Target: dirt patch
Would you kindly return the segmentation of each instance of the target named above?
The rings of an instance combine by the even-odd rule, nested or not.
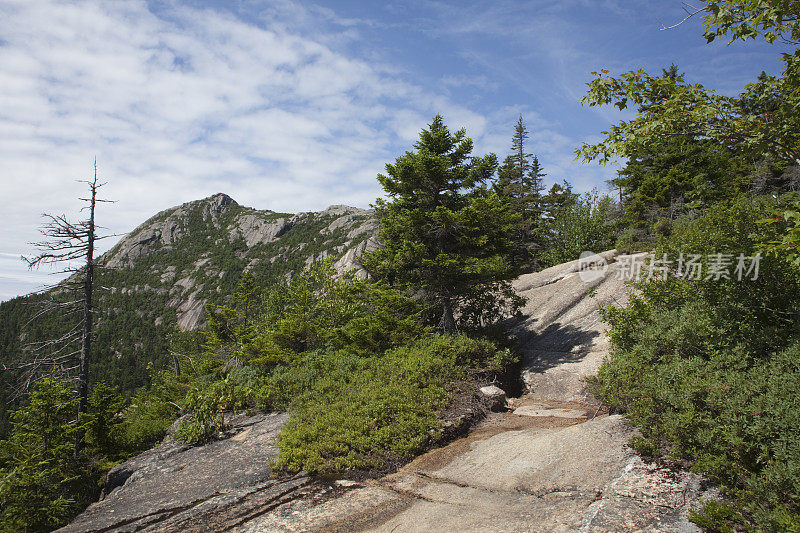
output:
[[[452,460],[468,451],[475,442],[488,438],[503,432],[533,428],[549,429],[574,425],[580,421],[551,417],[529,417],[506,412],[495,413],[489,412],[482,421],[472,428],[468,435],[439,448],[433,449],[418,457],[403,467],[400,471],[436,470],[449,464]]]

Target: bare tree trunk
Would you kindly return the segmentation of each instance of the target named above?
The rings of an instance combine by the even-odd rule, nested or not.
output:
[[[93,258],[95,235],[95,212],[97,185],[97,168],[95,160],[93,181],[90,185],[91,195],[89,202],[89,218],[87,232],[86,265],[85,269],[84,292],[83,327],[77,391],[79,400],[76,420],[77,428],[74,454],[78,456],[84,447],[85,431],[82,424],[82,419],[88,408],[88,382],[89,362],[93,321],[92,316],[92,303],[94,262]]]
[[[53,239],[30,243],[41,250],[40,254],[32,258],[23,257],[29,268],[38,267],[43,264],[67,263],[61,273],[75,273],[66,280],[51,287],[78,292],[82,291],[82,295],[73,301],[61,302],[54,300],[33,318],[39,317],[51,310],[59,310],[71,313],[82,313],[83,324],[78,321],[67,333],[58,338],[32,344],[32,349],[39,353],[32,361],[20,364],[18,369],[24,369],[26,379],[17,389],[23,394],[41,377],[55,372],[72,377],[73,370],[78,370],[76,389],[78,404],[76,416],[76,437],[74,447],[75,457],[83,450],[85,433],[83,426],[88,406],[88,383],[93,325],[93,289],[95,268],[94,255],[96,242],[110,236],[96,236],[95,211],[97,203],[110,201],[97,198],[97,190],[105,184],[97,182],[97,164],[95,159],[92,180],[80,180],[89,186],[90,197],[80,199],[88,204],[82,210],[89,210],[88,220],[70,222],[65,215],[43,215],[47,221],[41,231],[44,236]],[[82,267],[74,267],[70,262],[86,261]],[[73,348],[80,339],[80,350]]]
[[[439,325],[443,332],[448,333],[453,333],[456,329],[452,301],[448,298],[442,303],[442,314]]]

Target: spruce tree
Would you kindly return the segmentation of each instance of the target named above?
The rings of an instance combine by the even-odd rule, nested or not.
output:
[[[438,114],[427,129],[423,129],[413,151],[408,151],[386,167],[386,174],[377,176],[390,200],[376,200],[381,226],[381,248],[365,256],[362,261],[373,276],[386,280],[419,296],[428,304],[433,323],[445,333],[461,328],[482,327],[495,323],[518,304],[511,293],[508,281],[514,273],[506,257],[511,245],[510,235],[520,219],[487,186],[497,168],[496,156],[471,157],[473,145],[463,128],[452,134]]]
[[[617,188],[624,208],[624,225],[642,232],[641,238],[654,239],[653,228],[660,221],[670,221],[680,216],[712,205],[719,199],[736,193],[742,186],[742,166],[735,151],[715,141],[693,135],[670,137],[642,145],[630,151],[626,165],[610,183]],[[684,75],[673,62],[668,68],[662,70],[661,78],[670,82],[653,90],[638,108],[640,114],[657,111],[684,84]]]
[[[543,189],[542,180],[545,175],[536,156],[527,152],[525,146],[529,135],[522,116],[520,116],[515,126],[510,155],[506,157],[498,173],[495,189],[500,197],[520,218],[519,224],[512,236],[513,244],[510,256],[512,265],[523,272],[533,270],[537,267],[536,252],[542,245],[537,236],[541,230],[541,218],[542,214],[541,193]]]

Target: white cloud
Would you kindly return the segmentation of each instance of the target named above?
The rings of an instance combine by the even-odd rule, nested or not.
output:
[[[289,2],[271,4],[273,19],[265,9],[261,25],[221,10],[197,9],[170,3],[153,12],[142,0],[29,1],[7,0],[0,5],[0,102],[0,154],[5,227],[0,243],[2,249],[31,253],[41,212],[63,212],[77,218],[83,189],[74,180],[87,177],[97,156],[101,177],[109,182],[103,192],[118,203],[102,208],[98,219],[114,233],[125,232],[163,208],[223,191],[246,205],[284,211],[321,209],[332,203],[369,204],[380,192],[375,176],[389,160],[401,152],[424,124],[417,120],[443,108],[454,121],[480,133],[485,127],[484,117],[405,81],[387,66],[346,56],[325,44],[343,41],[342,35],[309,31],[320,17],[338,29],[346,28],[352,40],[363,21],[337,18],[333,12],[320,8],[307,9]],[[14,284],[33,279],[4,264]]]

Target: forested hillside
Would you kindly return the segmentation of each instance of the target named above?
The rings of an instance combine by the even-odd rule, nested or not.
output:
[[[98,260],[96,279],[96,336],[91,355],[91,381],[105,381],[126,396],[149,382],[150,368],[161,369],[174,364],[169,349],[169,338],[177,332],[196,329],[206,322],[206,306],[228,303],[243,272],[250,272],[265,284],[285,281],[314,262],[330,256],[341,271],[356,268],[355,259],[377,232],[374,216],[370,211],[337,205],[319,213],[284,214],[242,207],[223,193],[208,198],[191,202],[159,213],[134,230]],[[0,304],[0,350],[3,362],[9,369],[31,357],[37,343],[59,338],[75,324],[76,316],[55,311],[29,321],[40,309],[44,300],[68,298],[63,292],[57,290],[19,298]],[[7,369],[3,374],[2,433],[7,431],[7,410],[19,373]]]

